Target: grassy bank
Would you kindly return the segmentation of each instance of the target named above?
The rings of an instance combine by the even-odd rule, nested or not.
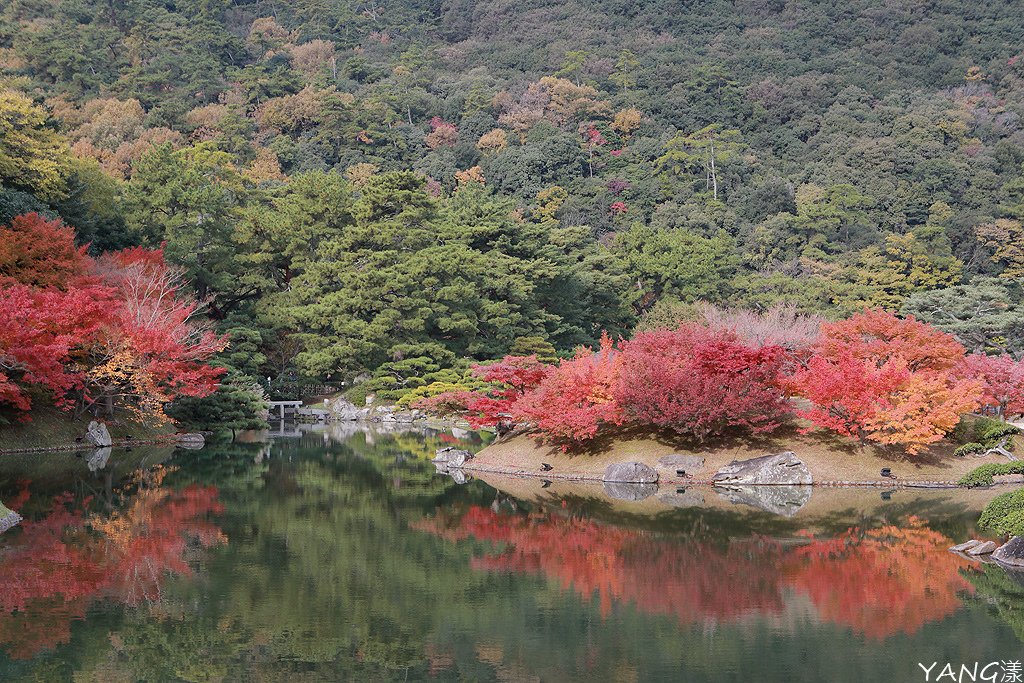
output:
[[[837,482],[861,482],[898,484],[902,482],[954,484],[979,465],[990,463],[1006,463],[1006,458],[998,455],[958,457],[952,455],[956,444],[942,443],[914,456],[908,455],[900,449],[858,444],[822,431],[801,434],[794,428],[758,438],[712,441],[699,445],[680,441],[672,436],[647,432],[621,432],[600,437],[588,450],[578,453],[564,453],[556,447],[543,444],[532,434],[513,434],[499,440],[478,453],[468,468],[511,474],[527,474],[551,479],[560,478],[600,480],[608,464],[626,461],[642,462],[658,469],[662,482],[687,482],[675,475],[674,468],[658,467],[658,458],[674,453],[699,455],[705,459],[703,469],[687,473],[692,481],[709,481],[718,469],[734,460],[742,460],[784,451],[792,451],[807,464],[816,483]],[[881,477],[880,470],[887,467],[899,478],[894,481]],[[551,471],[544,471],[543,462],[552,465]]]
[[[85,435],[90,418],[87,416],[73,420],[71,415],[50,407],[37,407],[31,411],[31,420],[27,422],[14,422],[0,426],[0,452],[8,451],[36,449],[55,449],[73,447],[80,444],[76,443],[76,439]],[[172,424],[151,424],[125,414],[119,418],[117,422],[108,424],[108,428],[115,442],[129,438],[139,441],[160,439],[174,433],[178,429]]]

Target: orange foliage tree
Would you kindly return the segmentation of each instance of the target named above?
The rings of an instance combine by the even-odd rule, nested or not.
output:
[[[965,350],[953,337],[912,317],[901,319],[885,311],[869,310],[842,321],[826,324],[809,360],[790,378],[788,385],[792,391],[810,401],[813,407],[799,413],[817,425],[865,441],[901,445],[910,453],[915,453],[940,440],[957,424],[961,415],[977,408],[981,394],[981,382],[963,377],[956,369],[965,357]]]

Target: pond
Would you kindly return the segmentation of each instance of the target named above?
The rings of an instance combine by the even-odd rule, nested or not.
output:
[[[946,550],[974,533],[979,510],[994,492],[815,490],[794,514],[777,514],[709,490],[664,490],[638,501],[610,497],[599,487],[509,479],[457,481],[437,473],[427,458],[443,444],[483,447],[478,436],[428,430],[393,431],[347,427],[323,432],[282,429],[264,442],[213,445],[199,451],[142,449],[93,458],[64,455],[5,456],[0,462],[0,500],[26,519],[0,537],[0,680],[151,681],[489,680],[520,681],[924,681],[918,662],[942,666],[1020,660],[1024,635],[1024,587],[999,567],[968,561]]]

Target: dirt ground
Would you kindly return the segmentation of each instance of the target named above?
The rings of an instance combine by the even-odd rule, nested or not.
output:
[[[791,450],[808,465],[816,484],[837,483],[875,484],[881,486],[905,483],[953,484],[970,471],[984,463],[1006,462],[1005,458],[997,455],[959,458],[952,455],[954,445],[943,443],[916,455],[909,455],[899,449],[860,444],[820,431],[802,434],[795,429],[762,437],[721,441],[699,445],[682,442],[671,437],[644,433],[620,433],[599,439],[585,452],[563,453],[559,448],[543,444],[532,434],[509,434],[479,452],[465,469],[541,477],[547,479],[600,480],[607,465],[617,462],[638,461],[658,469],[661,483],[707,483],[718,469],[734,460],[740,460]],[[658,458],[675,453],[698,455],[705,459],[703,469],[687,473],[687,478],[678,478],[674,468],[658,466]],[[889,467],[898,479],[892,480],[881,477],[880,470]],[[544,462],[552,467],[549,471],[543,467]]]

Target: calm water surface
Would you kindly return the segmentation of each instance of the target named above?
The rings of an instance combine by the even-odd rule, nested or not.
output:
[[[201,451],[142,450],[85,458],[60,455],[0,459],[0,500],[26,517],[24,523],[0,536],[0,680],[149,681],[493,680],[512,681],[921,681],[917,662],[984,662],[1021,659],[1024,636],[1024,587],[997,567],[968,563],[946,550],[972,533],[985,493],[895,492],[884,501],[878,492],[816,491],[809,500],[790,501],[787,517],[758,508],[758,501],[694,489],[606,493],[599,487],[546,486],[539,480],[456,481],[436,473],[427,458],[444,443],[483,447],[475,436],[418,430],[402,433],[348,429],[327,433],[279,434],[267,442],[211,446]]]

